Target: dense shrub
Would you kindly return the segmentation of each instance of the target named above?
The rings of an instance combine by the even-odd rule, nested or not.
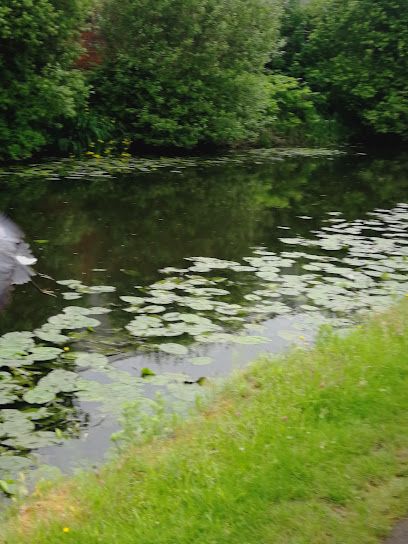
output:
[[[220,145],[254,141],[265,123],[269,97],[269,83],[264,71],[264,66],[277,46],[282,0],[124,0],[119,3],[113,0],[107,0],[102,15],[102,29],[105,43],[104,62],[95,75],[95,106],[104,112],[109,112],[134,139],[151,145],[190,148],[199,144],[211,143]]]
[[[334,119],[325,118],[321,112],[323,108],[321,96],[317,93],[312,92],[308,86],[297,79],[278,73],[270,74],[269,80],[270,84],[269,91],[270,100],[267,112],[268,125],[261,134],[260,141],[262,145],[280,144],[289,145],[329,145],[335,143],[340,138],[340,127]]]
[[[75,117],[79,108],[84,107],[88,91],[80,71],[70,69],[77,50],[76,39],[80,25],[86,15],[89,4],[89,0],[2,0],[0,10],[0,159],[14,159],[30,157],[35,151],[52,142],[52,133],[58,130],[64,119],[71,119]]]
[[[408,6],[407,0],[316,0],[305,7],[303,20],[299,20],[299,7],[292,6],[288,44],[288,55],[291,74],[304,77],[312,89],[324,93],[331,110],[339,114],[349,126],[360,135],[378,134],[383,135],[388,134],[408,139]]]
[[[0,12],[0,160],[28,158],[40,150],[58,149],[62,152],[117,152],[127,147],[130,140],[156,146],[190,149],[199,145],[285,144],[302,145],[326,145],[346,136],[339,131],[340,121],[350,133],[364,139],[376,135],[389,135],[408,140],[408,3],[403,0],[121,0],[1,0]],[[82,25],[92,11],[92,24],[81,38],[90,48],[79,61]]]

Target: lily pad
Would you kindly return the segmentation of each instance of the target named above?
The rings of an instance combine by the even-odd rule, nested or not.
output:
[[[78,366],[83,367],[90,367],[96,369],[103,369],[108,368],[109,364],[109,360],[105,355],[97,353],[92,353],[83,352],[79,353],[75,353],[75,362]]]
[[[195,357],[190,360],[190,363],[197,366],[202,366],[211,364],[213,362],[213,358],[211,357],[206,357],[202,356],[204,357]]]
[[[29,358],[35,361],[48,361],[56,359],[63,351],[62,349],[50,347],[36,347],[32,348],[29,354]]]
[[[164,343],[159,345],[159,349],[164,352],[169,354],[183,356],[181,355],[185,355],[188,353],[188,349],[184,346],[180,344],[172,343]]]

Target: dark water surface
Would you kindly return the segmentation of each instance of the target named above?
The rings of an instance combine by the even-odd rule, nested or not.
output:
[[[124,405],[150,406],[158,391],[181,411],[203,387],[193,382],[202,377],[224,376],[261,353],[282,351],[293,341],[306,345],[321,324],[330,321],[336,329],[349,326],[353,314],[379,308],[408,291],[408,154],[385,159],[361,154],[333,154],[288,151],[251,153],[207,160],[149,161],[129,170],[103,161],[86,164],[69,161],[0,173],[0,208],[22,228],[38,261],[35,270],[54,279],[36,278],[38,286],[55,291],[56,297],[45,295],[30,284],[16,288],[0,317],[0,336],[15,331],[29,331],[25,337],[6,336],[0,343],[0,480],[7,480],[12,490],[16,473],[39,462],[69,470],[81,462],[93,462],[102,459]],[[68,316],[77,320],[78,329],[60,318]],[[76,280],[77,284],[57,285],[54,280]],[[39,346],[57,349],[56,353],[35,351]],[[53,342],[49,332],[69,337]],[[98,308],[89,315],[75,308]],[[48,328],[38,330],[53,316],[57,316]],[[148,368],[156,376],[142,377]]]

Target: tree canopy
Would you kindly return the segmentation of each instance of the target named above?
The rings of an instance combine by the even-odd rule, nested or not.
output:
[[[28,158],[39,152],[83,152],[123,150],[122,141],[156,147],[191,149],[199,146],[274,145],[329,145],[334,141],[389,136],[402,141],[408,139],[408,3],[404,0],[176,0],[2,0],[0,11],[0,160]],[[89,46],[80,63],[81,43]]]
[[[349,126],[361,134],[362,130],[374,134],[393,134],[408,139],[408,5],[406,0],[315,0],[304,8],[301,20],[293,16],[289,44],[299,50],[291,54],[292,64],[290,68],[292,74],[303,77],[312,88],[325,94],[331,111],[343,118]],[[293,12],[299,14],[299,5]]]
[[[23,158],[28,157],[50,141],[50,130],[57,128],[63,119],[74,117],[79,106],[83,104],[87,94],[82,76],[72,68],[72,61],[77,51],[76,37],[89,7],[89,0],[2,0],[0,7],[0,158]]]
[[[110,0],[105,5],[102,15],[102,30],[105,41],[105,60],[96,79],[97,95],[104,108],[108,108],[124,127],[131,130],[134,138],[150,144],[189,147],[208,142],[219,144],[253,140],[264,121],[268,102],[267,81],[264,74],[264,67],[278,43],[282,0],[154,0],[124,0],[120,3]]]

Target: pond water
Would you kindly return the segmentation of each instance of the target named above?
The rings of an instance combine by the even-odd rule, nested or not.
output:
[[[37,259],[35,283],[15,287],[0,314],[0,479],[14,493],[20,472],[45,464],[69,471],[79,465],[95,463],[103,459],[124,409],[132,412],[134,418],[146,409],[153,410],[158,393],[173,410],[184,411],[205,388],[205,380],[227,375],[261,353],[278,353],[293,343],[308,345],[321,325],[329,322],[337,331],[347,328],[367,310],[380,309],[408,292],[408,154],[379,159],[368,154],[301,150],[258,151],[211,158],[62,161],[0,171],[0,209],[21,227]]]

